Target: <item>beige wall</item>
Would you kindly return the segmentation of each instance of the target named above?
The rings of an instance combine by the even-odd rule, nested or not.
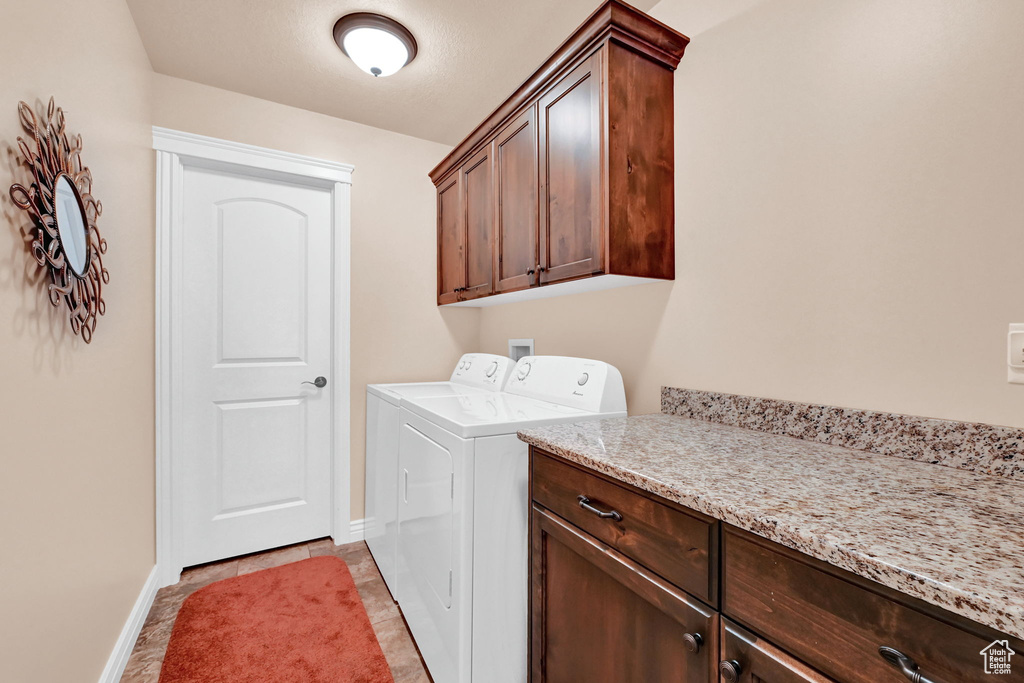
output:
[[[150,138],[150,66],[123,0],[40,0],[36,2],[5,2],[0,13],[0,47],[4,72],[0,85],[0,351],[0,602],[0,679],[13,682],[68,683],[97,680],[128,614],[154,562],[153,425],[153,166]],[[46,101],[52,94],[66,112],[68,129],[84,137],[83,161],[94,171],[94,190],[104,209],[98,224],[110,247],[104,260],[112,279],[105,291],[106,315],[100,319],[91,345],[86,345],[71,333],[64,314],[49,305],[21,236],[28,217],[13,206],[6,191],[12,182],[28,180],[14,164],[12,150],[20,133],[17,101]]]
[[[859,0],[855,2],[663,0],[651,13],[693,38],[676,76],[677,280],[669,283],[484,309],[480,325],[483,351],[504,352],[509,337],[535,337],[539,353],[596,356],[623,370],[632,413],[658,411],[659,387],[664,384],[1024,427],[1024,387],[1005,383],[1006,324],[1024,320],[1024,274],[1017,246],[1024,235],[1024,83],[1022,79],[1024,4],[1018,1]]]
[[[459,355],[478,346],[479,311],[462,309],[437,309],[435,292],[435,194],[427,172],[450,151],[446,146],[163,75],[154,75],[154,125],[353,164],[355,168],[352,193],[352,438],[352,519],[363,518],[365,385],[372,382],[409,381],[447,377]]]

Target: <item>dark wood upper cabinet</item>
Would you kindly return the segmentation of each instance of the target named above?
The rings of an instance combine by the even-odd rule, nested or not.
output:
[[[604,269],[603,246],[604,225],[602,193],[602,117],[601,76],[603,50],[594,53],[560,80],[539,102],[541,163],[540,283],[549,283],[601,273]]]
[[[673,74],[689,39],[619,0],[607,0],[548,60],[429,174],[440,194],[456,176],[464,185],[475,171],[481,180],[480,154],[488,156],[493,186],[491,194],[467,187],[455,197],[478,204],[464,207],[469,220],[466,239],[472,241],[474,228],[483,236],[484,200],[492,202],[490,283],[484,284],[485,271],[472,255],[473,245],[466,243],[468,279],[454,298],[445,295],[446,283],[439,283],[439,304],[462,302],[488,295],[517,293],[514,298],[529,298],[537,288],[575,280],[572,291],[584,291],[594,276],[613,276],[616,286],[651,279],[674,279],[674,235]],[[439,244],[439,278],[444,278],[447,251],[455,248],[450,242]],[[439,200],[439,238],[442,232],[442,204]]]
[[[492,147],[484,147],[461,168],[462,195],[465,212],[465,260],[466,268],[465,285],[460,299],[465,300],[493,294],[493,248],[494,228],[493,159]]]
[[[459,300],[459,295],[465,286],[464,223],[462,212],[462,200],[460,194],[460,175],[456,174],[437,187],[438,261],[438,304],[454,303]]]
[[[535,107],[530,107],[508,125],[498,136],[495,143],[496,170],[495,183],[497,201],[496,242],[493,256],[496,292],[505,292],[527,288],[537,283],[537,265],[539,261],[537,242],[538,232],[538,138]]]

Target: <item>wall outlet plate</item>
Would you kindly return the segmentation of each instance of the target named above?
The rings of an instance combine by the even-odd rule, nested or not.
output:
[[[1007,338],[1007,381],[1011,383],[1024,384],[1024,323],[1011,323],[1009,327]]]

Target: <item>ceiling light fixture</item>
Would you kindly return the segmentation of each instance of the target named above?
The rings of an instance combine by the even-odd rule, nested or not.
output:
[[[417,44],[411,32],[395,20],[378,14],[363,12],[344,15],[335,24],[333,30],[334,39],[341,49],[360,69],[377,77],[388,76],[394,74],[414,59],[417,53]]]

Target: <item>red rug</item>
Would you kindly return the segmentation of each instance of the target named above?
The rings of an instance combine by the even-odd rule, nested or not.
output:
[[[318,557],[213,583],[189,596],[179,610],[162,666],[159,683],[393,683],[393,679],[346,564],[337,557]]]

